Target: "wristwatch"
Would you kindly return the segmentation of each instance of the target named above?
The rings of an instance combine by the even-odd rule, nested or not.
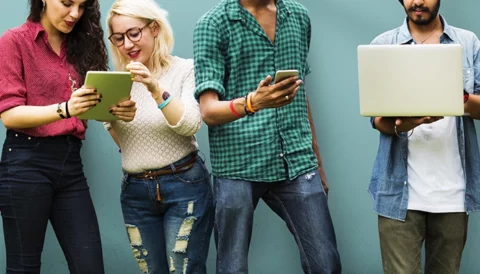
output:
[[[170,96],[170,93],[166,91],[165,90],[162,94],[162,98],[165,102]]]
[[[56,111],[58,115],[62,118],[60,119],[64,119],[66,118],[63,113],[63,111],[61,107],[61,104],[63,103],[58,103],[57,107],[57,111]]]

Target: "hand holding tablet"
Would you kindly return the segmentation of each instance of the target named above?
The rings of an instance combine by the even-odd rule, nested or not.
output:
[[[94,89],[103,96],[101,100],[95,107],[78,116],[79,119],[90,119],[106,121],[116,120],[121,119],[110,112],[110,108],[117,105],[121,102],[129,99],[132,83],[131,75],[129,72],[107,71],[88,71],[85,80],[85,87]]]

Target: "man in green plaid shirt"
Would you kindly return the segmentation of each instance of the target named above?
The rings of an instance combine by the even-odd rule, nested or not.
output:
[[[311,72],[307,63],[311,32],[310,20],[307,10],[298,2],[290,0],[223,0],[203,16],[198,22],[194,32],[194,47],[196,94],[204,120],[209,127],[209,135],[216,204],[215,229],[217,248],[217,273],[248,273],[248,251],[252,230],[254,209],[261,198],[283,219],[294,236],[300,250],[303,272],[308,273],[341,273],[341,268],[334,231],[327,203],[326,189],[322,185],[319,169],[323,172],[313,148],[312,130],[308,102],[302,79]],[[298,70],[298,76],[274,82],[272,76],[279,70]]]

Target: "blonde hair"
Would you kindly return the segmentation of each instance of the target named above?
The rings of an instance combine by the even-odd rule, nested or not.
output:
[[[153,52],[149,59],[149,63],[152,74],[157,75],[168,69],[170,65],[170,59],[174,41],[172,29],[167,19],[168,12],[165,10],[160,8],[159,5],[152,0],[116,0],[112,6],[107,17],[108,35],[109,37],[112,33],[112,18],[118,15],[122,15],[143,20],[146,22],[155,22],[159,30],[157,37],[155,39],[155,43]],[[113,55],[113,62],[117,70],[125,70],[125,66],[128,64],[128,60],[123,57],[117,47],[109,42],[111,51]]]

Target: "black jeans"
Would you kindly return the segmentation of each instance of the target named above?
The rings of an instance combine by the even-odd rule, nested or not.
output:
[[[6,273],[40,273],[42,253],[48,219],[50,221],[67,260],[70,273],[104,273],[100,235],[97,219],[84,173],[80,155],[81,140],[72,136],[61,136],[41,138],[28,136],[8,129],[0,164],[0,209],[2,216],[7,258]]]

